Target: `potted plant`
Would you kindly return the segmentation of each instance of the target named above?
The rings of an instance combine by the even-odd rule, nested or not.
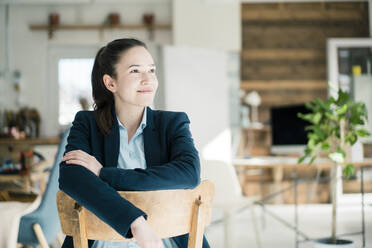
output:
[[[337,191],[336,188],[340,179],[337,175],[337,170],[341,167],[346,178],[354,174],[354,167],[350,158],[347,154],[350,153],[351,146],[355,144],[359,137],[365,137],[371,134],[362,127],[366,122],[368,118],[365,104],[361,102],[356,102],[351,99],[348,93],[338,89],[337,98],[331,96],[326,102],[316,98],[315,101],[306,105],[310,112],[305,114],[299,112],[298,117],[311,123],[306,128],[308,131],[308,142],[303,155],[297,163],[301,163],[306,160],[310,165],[322,153],[327,155],[334,163],[331,174],[332,210],[332,231],[331,238],[319,240],[325,244],[324,246],[315,245],[315,247],[334,247],[341,244],[342,247],[354,247],[352,243],[350,246],[345,246],[345,241],[337,240],[336,235]]]

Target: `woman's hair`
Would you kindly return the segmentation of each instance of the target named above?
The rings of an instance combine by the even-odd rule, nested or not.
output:
[[[116,70],[116,66],[119,62],[121,55],[131,48],[138,46],[146,47],[145,43],[135,39],[119,39],[112,41],[100,49],[96,55],[92,71],[91,81],[92,83],[92,93],[94,101],[94,117],[101,132],[105,135],[109,135],[113,122],[113,117],[111,112],[114,107],[114,96],[112,92],[107,89],[103,81],[103,76],[106,74],[115,79],[117,78]]]

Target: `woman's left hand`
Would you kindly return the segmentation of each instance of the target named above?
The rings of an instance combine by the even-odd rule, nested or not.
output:
[[[99,176],[100,171],[102,167],[102,166],[96,159],[96,158],[81,150],[74,150],[65,154],[61,161],[66,161],[66,164],[71,164],[80,165],[86,168],[92,172],[97,176]]]

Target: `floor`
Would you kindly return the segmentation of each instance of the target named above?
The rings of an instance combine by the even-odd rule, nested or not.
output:
[[[300,205],[298,209],[299,217],[299,229],[311,238],[318,238],[330,236],[331,224],[331,205],[326,204],[318,205]],[[264,215],[264,223],[262,220],[262,208],[256,205],[255,210],[259,224],[262,246],[264,248],[268,247],[283,248],[295,247],[295,232],[268,215]],[[337,234],[360,232],[362,230],[361,219],[361,206],[354,201],[354,203],[344,203],[340,204],[338,216],[339,218]],[[249,211],[245,210],[238,215],[238,221],[235,228],[236,232],[235,237],[236,247],[227,247],[230,248],[256,247],[255,239]],[[212,225],[206,230],[206,235],[212,248],[224,248],[224,234],[223,223]],[[294,205],[271,205],[266,208],[277,214],[289,222],[294,223]],[[366,247],[372,247],[372,203],[371,205],[372,196],[367,196],[368,200],[365,210],[366,230]],[[362,235],[356,235],[354,236],[347,236],[343,238],[353,239],[355,243],[355,247],[362,247]],[[299,245],[299,248],[313,247],[310,241]],[[214,210],[212,219],[215,220],[221,216],[221,213]]]

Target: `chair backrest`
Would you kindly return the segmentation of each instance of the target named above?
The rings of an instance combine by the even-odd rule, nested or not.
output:
[[[190,233],[188,247],[202,247],[204,228],[210,223],[211,215],[211,204],[214,193],[214,185],[209,181],[203,181],[199,186],[191,190],[168,190],[132,192],[119,192],[123,197],[142,210],[148,215],[148,221],[150,225],[160,238],[166,238]],[[62,191],[59,191],[57,195],[57,204],[63,233],[73,237],[75,248],[83,248],[87,247],[87,239],[98,240],[123,241],[133,241],[130,239],[126,239],[88,210],[78,205],[75,201]]]
[[[36,223],[40,224],[42,228],[44,234],[48,242],[54,241],[61,227],[59,222],[56,201],[56,194],[58,191],[59,165],[63,156],[67,142],[67,138],[69,133],[69,128],[63,135],[57,151],[55,159],[50,172],[49,179],[47,184],[46,189],[42,197],[41,202],[38,208],[34,211],[30,213],[23,216],[22,217],[20,222],[18,240],[21,243],[31,245],[36,245],[39,243],[33,231],[32,226]]]
[[[209,180],[215,185],[215,189],[214,204],[219,205],[234,201],[238,197],[242,196],[242,190],[236,173],[234,167],[230,164],[226,162],[217,160],[201,160],[201,166],[202,178]]]

